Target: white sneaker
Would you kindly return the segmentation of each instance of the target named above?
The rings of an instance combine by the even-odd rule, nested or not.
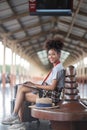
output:
[[[11,125],[13,126],[8,127],[8,130],[17,130],[15,129],[20,130],[26,130],[26,128],[25,124],[21,122],[21,123]]]
[[[6,117],[4,120],[3,119],[1,123],[5,125],[10,125],[21,122],[19,120],[18,114],[17,116],[9,115],[11,116]]]

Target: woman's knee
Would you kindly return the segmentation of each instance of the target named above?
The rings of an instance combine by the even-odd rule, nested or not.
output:
[[[23,92],[25,89],[25,87],[21,85],[18,86],[18,91],[21,92]]]

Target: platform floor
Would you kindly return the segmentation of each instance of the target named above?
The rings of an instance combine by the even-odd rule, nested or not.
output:
[[[9,115],[11,111],[11,105],[10,107],[11,103],[11,99],[12,99],[14,94],[11,92],[13,92],[12,89],[14,89],[10,87],[9,84],[6,84],[6,86],[4,89],[0,83],[0,122],[1,122],[4,117]],[[36,121],[35,121],[31,123],[27,122],[26,121],[26,125],[27,129],[25,130],[51,130],[51,128],[49,126],[49,121],[45,120],[40,120],[40,125],[38,128],[37,123]],[[81,99],[82,98],[86,98],[87,100],[87,84],[83,86],[81,85],[80,84],[78,88],[79,90]],[[8,130],[8,126],[4,125],[3,125],[0,123],[0,130]]]
[[[26,130],[53,130],[49,127],[48,122],[49,121],[44,120],[40,120],[40,127],[39,125],[38,127],[36,122],[29,123],[29,122],[24,123],[26,124]],[[9,130],[8,127],[9,126],[3,125],[0,123],[0,130]]]

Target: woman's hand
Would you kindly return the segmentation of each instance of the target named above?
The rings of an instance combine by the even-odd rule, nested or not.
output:
[[[23,85],[31,87],[34,87],[35,85],[35,84],[29,81],[25,82],[24,81]]]
[[[27,81],[22,84],[27,84],[31,81]]]

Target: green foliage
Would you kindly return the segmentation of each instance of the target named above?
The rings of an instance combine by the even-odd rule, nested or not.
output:
[[[11,66],[10,65],[6,65],[6,73],[10,74],[10,70]],[[17,64],[16,69],[16,73],[19,74],[19,66]],[[3,67],[4,66],[0,65],[0,71],[2,74]]]
[[[10,73],[10,65],[6,65],[6,72],[9,73]],[[2,72],[3,67],[4,66],[0,65],[0,72]]]

